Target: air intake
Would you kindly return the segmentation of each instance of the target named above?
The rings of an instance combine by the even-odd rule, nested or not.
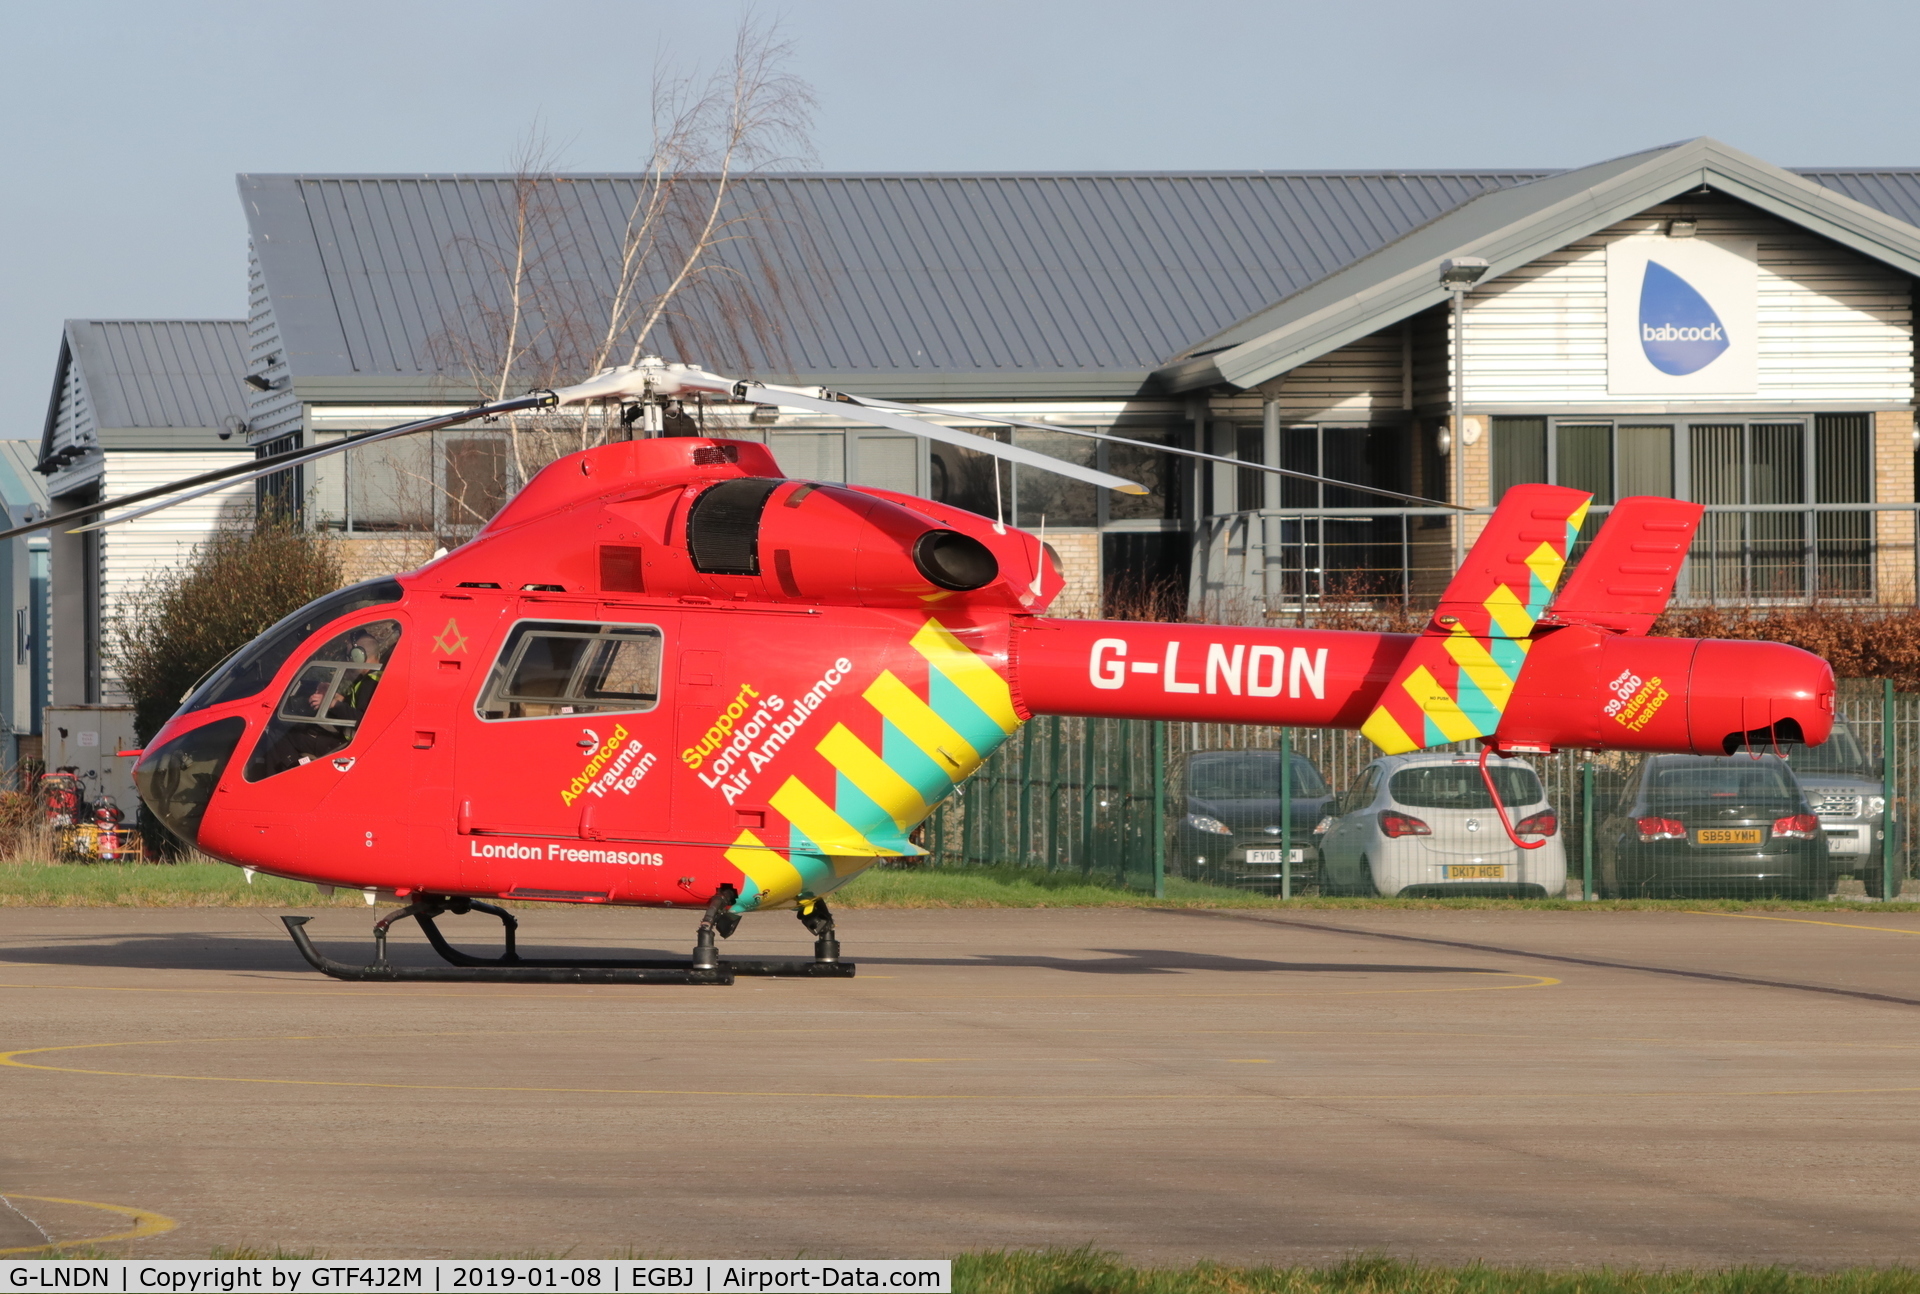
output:
[[[695,569],[703,574],[759,575],[757,543],[762,514],[772,491],[782,483],[779,479],[746,478],[725,481],[712,487],[695,499],[688,522],[688,545]]]

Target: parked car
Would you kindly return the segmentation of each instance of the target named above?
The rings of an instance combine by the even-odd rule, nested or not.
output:
[[[1833,890],[1834,870],[1820,821],[1786,763],[1772,754],[1722,757],[1662,755],[1648,757],[1630,780],[1615,808],[1597,827],[1598,866],[1597,887],[1600,897],[1773,896],[1800,899],[1822,899]]]
[[[1888,828],[1883,768],[1878,760],[1870,759],[1845,721],[1836,719],[1830,739],[1820,746],[1788,745],[1781,752],[1804,793],[1826,836],[1830,860],[1838,874],[1852,871],[1859,875],[1871,897],[1884,897],[1883,834]],[[1900,853],[1902,824],[1894,822],[1896,853]],[[1900,894],[1901,876],[1896,869],[1893,895]],[[1764,747],[1747,753],[1771,753]]]
[[[1565,892],[1566,864],[1558,819],[1533,768],[1523,760],[1491,758],[1487,769],[1518,835],[1540,848],[1518,849],[1505,833],[1476,757],[1436,752],[1385,757],[1371,762],[1335,804],[1319,828],[1323,893],[1419,897],[1478,895],[1552,898]]]
[[[1214,750],[1189,753],[1183,774],[1186,810],[1176,829],[1175,850],[1177,870],[1196,879],[1266,893],[1280,893],[1282,880],[1280,756],[1277,750]],[[1310,883],[1315,873],[1311,833],[1331,793],[1310,759],[1296,752],[1291,755],[1292,768],[1294,884]]]

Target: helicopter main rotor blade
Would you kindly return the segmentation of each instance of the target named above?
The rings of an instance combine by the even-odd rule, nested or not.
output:
[[[222,490],[374,442],[456,425],[507,412],[550,406],[556,402],[551,392],[543,391],[352,436],[323,446],[294,449],[70,511],[0,533],[0,540],[163,496],[174,495],[155,503],[75,528],[67,533],[84,533],[135,519]]]
[[[1077,436],[1109,443],[1114,443],[1303,480],[1417,504],[1467,511],[1472,509],[1446,502],[1269,465],[1184,448],[1156,444],[1070,426],[1046,424],[1015,418],[944,407],[915,405],[860,396],[846,396],[847,401],[924,416],[930,414]]]
[[[856,396],[837,400],[822,399],[790,389],[743,382],[733,385],[734,397],[755,403],[795,407],[906,432],[983,453],[1015,463],[1133,495],[1145,495],[1151,491],[1136,482],[1050,456],[892,411],[896,408],[919,413],[910,406],[892,406],[887,402],[868,402]]]

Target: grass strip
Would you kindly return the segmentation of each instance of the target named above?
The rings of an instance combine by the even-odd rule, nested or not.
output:
[[[360,890],[337,891],[331,899],[321,897],[315,885],[255,874],[250,885],[241,869],[209,860],[170,864],[77,864],[28,862],[0,864],[0,907],[102,907],[167,908],[365,906]]]
[[[1580,901],[1481,897],[1406,899],[1304,897],[1286,901],[1169,876],[1164,899],[1078,875],[1006,865],[993,867],[871,868],[832,894],[838,909],[1018,909],[1115,907],[1271,910],[1528,910],[1595,912],[1628,910],[1801,911],[1863,913],[1883,909],[1854,902],[1805,902],[1737,899]],[[34,862],[0,863],[0,907],[101,907],[164,908],[364,906],[361,891],[343,888],[324,898],[313,884],[255,874],[250,884],[241,869],[204,859],[173,864],[77,864]],[[511,907],[550,910],[574,905],[510,903]]]
[[[1741,1267],[1714,1271],[1684,1270],[1658,1271],[1612,1268],[1561,1270],[1516,1267],[1427,1265],[1375,1256],[1358,1256],[1329,1267],[1232,1267],[1209,1262],[1181,1268],[1136,1268],[1111,1255],[1085,1248],[1076,1250],[1000,1251],[962,1255],[953,1261],[954,1294],[1920,1294],[1920,1271],[1912,1267],[1842,1269],[1824,1272],[1794,1271],[1779,1267]]]

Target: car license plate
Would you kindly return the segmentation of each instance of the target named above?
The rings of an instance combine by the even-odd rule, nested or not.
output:
[[[1250,864],[1264,864],[1277,865],[1283,862],[1283,851],[1279,849],[1248,849],[1246,853],[1246,861]],[[1289,862],[1300,863],[1304,861],[1304,848],[1293,848]]]
[[[1471,879],[1504,879],[1504,865],[1494,864],[1475,864],[1473,865],[1447,865],[1446,870],[1446,879],[1452,880]]]
[[[1695,841],[1700,844],[1762,844],[1763,836],[1761,828],[1729,828],[1727,829],[1701,829],[1696,832]]]

